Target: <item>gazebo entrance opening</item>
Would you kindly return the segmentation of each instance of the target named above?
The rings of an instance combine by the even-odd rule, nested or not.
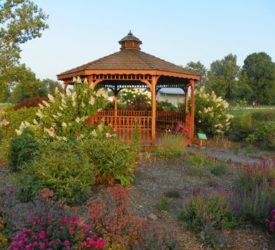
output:
[[[114,108],[111,110],[105,110],[101,111],[95,116],[90,119],[91,122],[96,122],[103,119],[106,125],[111,125],[118,136],[127,141],[132,140],[134,129],[139,131],[141,141],[147,143],[154,145],[157,143],[158,135],[170,131],[186,137],[186,143],[192,143],[194,136],[194,110],[195,106],[194,93],[195,80],[201,80],[198,74],[187,71],[183,68],[146,53],[140,51],[140,46],[142,42],[130,32],[127,36],[120,40],[121,47],[120,51],[89,63],[57,75],[59,80],[63,80],[65,92],[68,85],[73,84],[72,77],[79,77],[83,80],[86,79],[90,87],[94,89],[103,88],[112,89],[114,96]],[[150,110],[122,110],[118,109],[118,95],[121,90],[127,88],[146,88],[151,94],[151,106]],[[171,112],[157,111],[157,104],[156,95],[161,88],[182,88],[185,94],[183,99],[184,107],[180,112]]]
[[[129,82],[118,81],[104,80],[93,87],[96,89],[105,88],[112,90],[114,98],[113,109],[108,109],[100,111],[96,116],[90,118],[90,122],[94,123],[103,120],[106,126],[111,126],[118,137],[126,141],[133,141],[134,131],[138,131],[140,141],[146,145],[155,144],[159,144],[159,140],[162,138],[163,134],[177,134],[177,136],[182,136],[186,143],[191,143],[193,138],[192,137],[192,111],[190,107],[191,102],[187,100],[191,98],[190,91],[192,84],[188,83],[188,81],[178,79],[178,84],[175,83],[170,87],[183,89],[185,94],[182,100],[183,105],[182,110],[176,111],[159,111],[157,108],[157,104],[156,95],[161,88],[170,88],[169,84],[165,83],[161,77],[158,77],[155,88],[153,89],[155,93],[152,93],[151,81],[148,81],[148,86],[141,80],[133,80]],[[118,107],[120,91],[127,88],[138,88],[145,89],[151,93],[151,105],[150,109],[142,109],[136,110],[132,108],[120,110]],[[166,78],[169,82],[176,81],[176,79],[170,79]],[[155,121],[153,117],[154,112],[153,108],[156,109],[155,114]],[[131,74],[131,78],[135,78],[135,76]],[[129,77],[125,76],[123,77],[127,78]]]

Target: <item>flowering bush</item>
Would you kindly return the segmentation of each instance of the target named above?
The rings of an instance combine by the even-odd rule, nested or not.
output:
[[[19,129],[17,130],[17,134],[21,134],[24,129],[28,128],[34,131],[38,138],[43,138],[47,140],[61,140],[65,141],[71,138],[79,137],[80,138],[90,135],[96,135],[104,132],[103,125],[97,126],[89,127],[87,123],[87,119],[102,109],[107,104],[107,93],[102,89],[100,89],[96,92],[91,89],[86,82],[82,83],[75,83],[73,91],[67,91],[66,95],[56,89],[55,96],[49,95],[48,94],[49,102],[43,101],[42,104],[39,104],[39,108],[36,114],[36,118],[31,122],[22,122]]]
[[[268,215],[270,210],[275,207],[275,163],[267,161],[262,161],[255,165],[247,165],[241,173],[239,181],[239,185],[236,191],[239,197],[240,206],[243,217],[254,222],[262,224],[264,220]]]
[[[230,125],[230,121],[233,117],[232,115],[228,114],[228,110],[229,104],[224,100],[220,97],[217,97],[215,93],[212,90],[212,94],[208,93],[204,87],[202,87],[197,91],[195,93],[195,101],[196,99],[195,106],[196,104],[195,111],[195,118],[196,128],[198,132],[202,132],[207,134],[211,136],[223,133],[229,129]]]
[[[15,136],[16,136],[16,134],[15,130],[20,126],[21,122],[25,121],[30,121],[34,119],[37,108],[22,108],[22,109],[15,111],[11,109],[8,109],[4,111],[2,110],[0,113],[0,156],[4,161],[8,158],[9,150],[10,139]],[[3,164],[6,165],[6,163]]]
[[[94,228],[99,235],[103,235],[105,240],[107,241],[107,246],[111,249],[131,249],[135,250],[144,249],[156,249],[160,250],[175,249],[179,249],[178,245],[172,235],[164,230],[164,228],[156,224],[150,222],[140,217],[133,215],[131,208],[127,190],[118,186],[108,188],[108,194],[105,199],[99,199],[91,200],[88,205],[88,211],[93,223]]]
[[[124,103],[128,105],[128,108],[135,110],[147,110],[151,104],[151,95],[148,91],[136,88],[127,88],[129,89],[125,89],[121,90],[119,98],[120,102]]]
[[[179,215],[179,219],[183,222],[192,230],[199,232],[203,230],[208,224],[218,229],[225,228],[233,228],[239,224],[238,220],[236,216],[229,206],[225,197],[222,194],[214,193],[209,197],[204,197],[200,194],[194,198],[189,199],[181,211]]]
[[[275,236],[275,209],[272,209],[270,216],[265,221],[265,223],[271,233]]]
[[[98,250],[103,249],[105,245],[105,241],[97,236],[91,229],[89,224],[85,224],[76,217],[67,217],[56,218],[50,215],[46,215],[40,218],[38,217],[33,218],[26,228],[21,229],[12,239],[10,247],[11,250],[15,250],[50,249],[63,249],[67,250],[72,249],[94,249]]]
[[[37,108],[23,108],[16,111],[12,110],[8,110],[1,114],[0,115],[0,121],[1,119],[0,126],[0,142],[9,141],[12,137],[16,136],[16,130],[24,120],[28,122],[32,121],[35,117],[35,113],[37,112]]]

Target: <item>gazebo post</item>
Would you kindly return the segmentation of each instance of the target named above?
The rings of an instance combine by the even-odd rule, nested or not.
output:
[[[64,81],[64,85],[63,88],[65,94],[67,92],[68,82]]]
[[[188,112],[188,87],[190,86],[187,85],[184,90],[186,91],[184,91],[185,93],[185,117]]]
[[[192,78],[190,81],[191,91],[191,119],[190,134],[190,138],[192,143],[194,139],[194,128],[195,112],[195,103],[194,90],[195,92],[194,86],[195,82]]]
[[[152,136],[152,145],[155,145],[156,141],[156,87],[157,81],[159,77],[155,76],[152,77],[151,88],[151,96],[152,114],[152,132],[151,130]]]
[[[116,133],[117,131],[117,115],[118,111],[117,113],[118,109],[118,93],[117,88],[115,88],[114,95],[114,129]]]

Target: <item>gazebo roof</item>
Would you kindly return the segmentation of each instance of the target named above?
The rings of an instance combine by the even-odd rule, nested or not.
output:
[[[122,46],[120,51],[112,54],[90,62],[83,65],[64,72],[58,75],[58,79],[61,80],[66,78],[66,76],[71,75],[75,73],[82,72],[88,70],[132,70],[136,71],[137,70],[150,71],[154,70],[170,72],[175,73],[192,75],[198,78],[199,74],[189,71],[180,66],[174,64],[149,54],[141,51],[140,50],[139,45],[143,43],[130,32],[126,37],[122,38],[119,42]]]

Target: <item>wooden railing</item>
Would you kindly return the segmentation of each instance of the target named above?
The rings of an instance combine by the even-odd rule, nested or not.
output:
[[[143,133],[143,138],[146,138],[146,141],[150,141],[151,137],[152,120],[151,115],[151,111],[122,110],[117,110],[116,115],[114,110],[105,110],[98,112],[98,114],[90,118],[89,121],[94,124],[102,120],[106,126],[111,126],[114,130],[117,135],[123,136],[126,141],[131,141],[133,132],[136,128],[142,135]],[[157,131],[162,132],[167,132],[167,127],[169,127],[172,132],[175,131],[179,123],[184,124],[184,113],[182,112],[173,112],[157,111],[156,123],[157,127]],[[190,127],[190,122],[188,119],[188,124],[185,124],[186,129]]]

